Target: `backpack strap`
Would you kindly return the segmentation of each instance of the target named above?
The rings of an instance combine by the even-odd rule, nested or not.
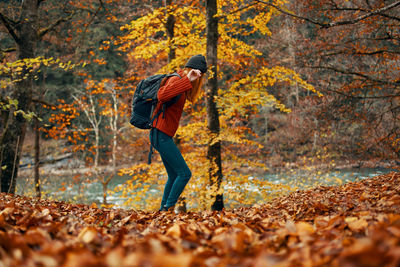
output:
[[[152,140],[156,139],[154,137],[154,128],[151,128],[150,133],[150,149],[148,156],[148,162],[146,162],[150,165],[151,164],[151,160],[153,152],[153,142],[151,140]]]

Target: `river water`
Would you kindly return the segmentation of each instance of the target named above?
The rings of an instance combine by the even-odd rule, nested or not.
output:
[[[339,185],[353,181],[364,179],[388,173],[395,170],[380,168],[360,168],[358,169],[345,169],[334,171],[324,172],[294,171],[286,173],[281,173],[267,174],[257,178],[266,179],[272,183],[286,185],[298,189],[308,189],[320,185]],[[67,201],[67,202],[88,204],[95,203],[100,204],[103,200],[103,189],[101,183],[97,181],[92,181],[90,177],[79,176],[75,177],[67,176],[48,176],[41,174],[41,180],[42,198],[53,200]],[[33,177],[19,177],[17,184],[17,188],[16,193],[20,195],[35,196],[34,189]],[[112,195],[108,195],[107,200],[109,204],[113,204],[117,207],[122,207],[126,199],[121,193],[116,193]],[[132,178],[129,176],[114,176],[108,187],[110,190]],[[258,189],[250,183],[246,186],[248,191],[257,191],[261,189]],[[154,195],[159,195],[160,200],[162,192],[154,189],[150,189],[150,193]],[[226,189],[230,189],[229,181],[226,185]]]

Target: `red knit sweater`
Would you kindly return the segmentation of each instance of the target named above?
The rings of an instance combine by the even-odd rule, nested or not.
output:
[[[158,118],[156,118],[152,125],[159,130],[172,137],[174,136],[179,126],[179,122],[182,114],[186,99],[186,97],[184,93],[192,88],[191,82],[189,80],[186,75],[184,75],[182,70],[178,71],[178,73],[182,78],[175,76],[170,77],[166,82],[159,90],[157,95],[159,102],[155,110],[155,115],[161,107],[163,102],[164,103],[176,96],[182,94],[178,101],[167,108],[166,109],[165,114],[160,114]]]

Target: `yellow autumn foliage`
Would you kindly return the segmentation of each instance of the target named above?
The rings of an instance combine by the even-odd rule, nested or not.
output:
[[[47,67],[54,67],[62,69],[67,71],[75,68],[78,64],[74,64],[70,61],[65,63],[60,61],[60,59],[49,58],[39,57],[34,58],[29,58],[18,60],[11,62],[0,62],[0,75],[6,78],[2,79],[0,84],[1,88],[4,88],[22,80],[32,74],[34,78],[37,78],[36,74],[40,71],[40,67],[44,66]]]
[[[183,122],[177,133],[180,140],[180,149],[192,172],[192,177],[184,191],[187,203],[193,209],[206,209],[212,205],[214,193],[224,193],[226,207],[232,207],[264,202],[276,195],[293,190],[290,186],[272,183],[256,173],[263,173],[267,169],[263,161],[256,156],[262,149],[262,145],[250,137],[256,135],[243,123],[249,113],[256,113],[261,106],[272,106],[284,112],[291,112],[272,95],[268,93],[268,88],[281,83],[291,85],[295,84],[306,90],[319,94],[313,86],[303,80],[292,70],[278,66],[267,66],[260,58],[264,55],[256,47],[245,42],[242,36],[249,36],[255,33],[268,37],[271,33],[268,28],[268,23],[277,11],[255,1],[234,0],[236,1],[219,0],[218,4],[219,8],[217,15],[219,18],[218,73],[208,73],[209,77],[215,75],[222,81],[216,100],[218,105],[220,117],[220,134],[211,134],[207,129],[205,104],[201,101],[195,105],[190,104],[186,106]],[[161,7],[121,28],[127,33],[117,41],[121,50],[127,52],[128,60],[151,65],[152,62],[166,63],[157,71],[161,73],[171,72],[184,65],[189,56],[206,53],[206,12],[202,5],[188,5]],[[109,193],[121,192],[127,206],[139,209],[157,209],[161,201],[161,196],[167,175],[159,157],[155,156],[151,165],[138,164],[120,171],[120,175],[128,175],[132,178]],[[221,140],[224,180],[218,192],[216,183],[210,183],[209,172],[211,168],[207,155],[207,146]],[[175,15],[174,39],[168,39],[165,26],[168,15]],[[175,49],[176,57],[167,64],[166,60],[170,49]],[[283,6],[286,1],[274,0],[274,5]],[[228,71],[232,77],[227,79]]]

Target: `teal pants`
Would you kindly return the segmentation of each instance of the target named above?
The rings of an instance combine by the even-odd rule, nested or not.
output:
[[[179,197],[183,191],[186,185],[190,179],[192,174],[183,157],[181,153],[173,141],[172,137],[169,136],[161,131],[157,129],[153,128],[150,132],[150,141],[153,147],[158,151],[160,155],[167,172],[168,178],[164,190],[160,210],[165,210],[173,206],[177,203]]]

